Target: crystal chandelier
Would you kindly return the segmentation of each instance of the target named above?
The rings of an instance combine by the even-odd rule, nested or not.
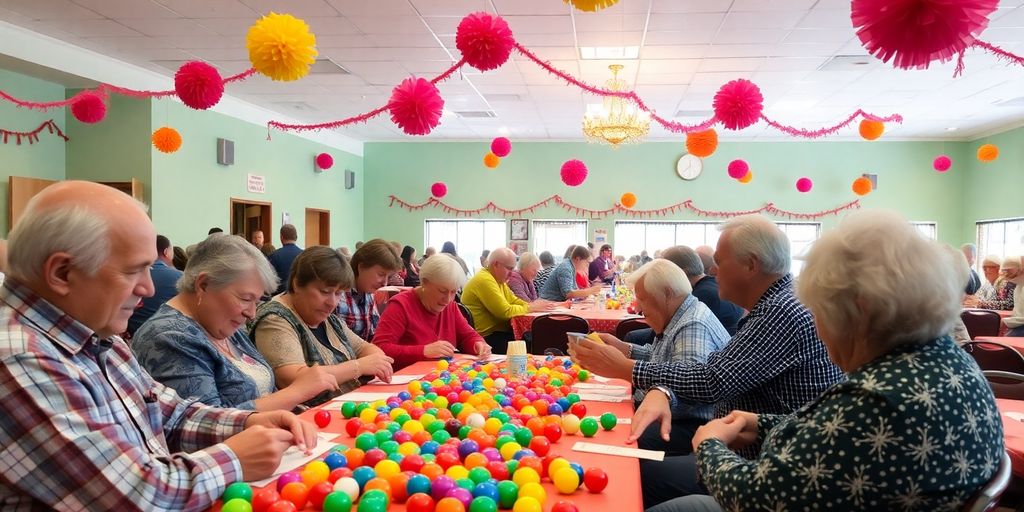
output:
[[[582,125],[583,132],[589,142],[598,143],[606,143],[616,148],[621,144],[630,144],[642,142],[649,132],[650,122],[650,117],[648,113],[640,110],[633,102],[624,98],[613,96],[605,96],[601,107],[593,111],[589,110],[585,114]],[[606,89],[614,91],[628,91],[626,82],[618,77],[618,73],[623,69],[622,65],[614,64],[609,66],[613,76],[605,84]]]

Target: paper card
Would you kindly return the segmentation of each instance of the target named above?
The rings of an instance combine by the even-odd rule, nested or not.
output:
[[[1018,412],[1005,412],[1002,414],[1011,419],[1024,422],[1024,413]]]
[[[390,383],[384,382],[377,378],[374,379],[367,383],[369,385],[403,385],[421,378],[425,375],[393,375]]]
[[[379,400],[384,400],[395,394],[391,392],[364,392],[354,391],[334,398],[332,401],[372,402]]]
[[[605,383],[610,382],[611,379],[603,377],[604,376],[595,375],[591,375],[591,377],[590,378],[596,382],[601,383]]]
[[[578,441],[573,445],[572,450],[576,451],[626,457],[660,461],[664,461],[665,451],[659,451],[647,450],[611,445]]]
[[[580,392],[578,394],[581,400],[586,401],[618,403],[630,398],[627,396],[619,396],[587,392]]]
[[[613,391],[623,393],[627,392],[627,388],[624,386],[620,386],[612,384],[586,383],[574,383],[574,388],[581,390],[598,392],[603,391],[609,392]]]
[[[577,389],[577,393],[583,393],[589,395],[602,395],[606,397],[628,397],[629,395],[625,388],[617,387],[609,387],[611,388],[595,389]]]
[[[261,487],[266,485],[273,481],[282,474],[299,468],[316,459],[338,444],[330,441],[339,435],[335,433],[317,433],[319,440],[316,447],[312,449],[312,454],[307,455],[294,446],[288,448],[284,453],[280,464],[271,477],[255,482],[249,482],[256,487]]]

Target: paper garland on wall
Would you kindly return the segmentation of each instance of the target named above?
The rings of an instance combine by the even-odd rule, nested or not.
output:
[[[45,129],[48,133],[57,135],[67,142],[70,138],[64,134],[52,119],[42,123],[39,127],[31,131],[23,132],[15,131],[4,129],[0,129],[0,140],[4,144],[8,144],[13,140],[16,145],[21,145],[24,139],[30,145],[39,141],[39,134]]]

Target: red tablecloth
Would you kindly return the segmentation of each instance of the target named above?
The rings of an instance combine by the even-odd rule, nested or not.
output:
[[[576,304],[568,311],[562,309],[546,313],[533,313],[512,318],[510,322],[516,339],[523,339],[524,333],[530,330],[534,319],[545,314],[561,312],[581,317],[587,321],[592,331],[614,333],[620,321],[628,317],[640,318],[636,315],[630,315],[625,308],[619,309],[597,309],[593,304],[581,305]]]
[[[559,454],[572,461],[580,463],[584,468],[599,467],[607,472],[609,479],[609,487],[599,494],[592,494],[582,487],[570,496],[560,495],[552,483],[546,480],[542,482],[548,497],[543,510],[548,510],[558,500],[571,500],[581,511],[592,511],[603,510],[619,512],[638,512],[643,509],[639,466],[638,459],[571,451],[576,441],[585,441],[613,445],[624,445],[629,433],[629,425],[620,425],[611,431],[600,430],[592,439],[586,439],[580,434],[563,436],[558,442],[553,444],[551,453]],[[345,420],[340,412],[340,402],[330,402],[305,412],[300,417],[311,422],[316,412],[322,408],[330,410],[334,419],[323,431],[340,434],[334,441],[353,446],[354,438],[348,436],[344,431]],[[598,416],[606,412],[611,412],[621,418],[631,418],[633,413],[632,400],[616,403],[585,401],[588,416]],[[423,375],[434,369],[435,361],[423,361],[402,369],[399,374]],[[397,393],[405,389],[406,385],[380,386],[362,386],[359,391]],[[388,512],[405,511],[405,505],[394,503],[388,508]],[[216,512],[222,507],[219,500],[210,510]],[[622,381],[612,381],[619,385],[629,385]],[[304,510],[315,510],[308,503]]]
[[[1013,348],[1022,354],[1024,354],[1024,337],[992,337],[980,336],[975,339],[975,341],[986,341],[998,343],[1009,346]]]
[[[1000,411],[1003,424],[1006,449],[1012,462],[1012,469],[1014,474],[1019,477],[1024,477],[1024,422],[1007,416],[1006,413],[1012,412],[1024,414],[1024,401],[1005,399],[997,399],[997,406]]]

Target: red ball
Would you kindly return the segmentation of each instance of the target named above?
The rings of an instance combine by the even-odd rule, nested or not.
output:
[[[383,460],[387,459],[387,453],[377,447],[366,452],[363,462],[363,466],[364,465],[371,467],[375,467],[377,463]]]
[[[438,451],[435,462],[439,465],[446,471],[451,467],[457,465],[461,462],[457,453],[453,453],[448,451],[442,452]]]
[[[345,426],[345,430],[349,437],[354,437],[358,434],[359,430],[363,425],[363,422],[358,418],[352,418],[347,421]]]
[[[323,506],[323,503],[327,495],[334,491],[333,484],[328,482],[320,482],[312,487],[309,491],[308,496],[308,500],[317,510],[321,510]]]
[[[562,430],[560,425],[556,423],[550,423],[545,425],[544,430],[544,437],[548,439],[551,443],[557,442],[561,438],[562,434]]]
[[[224,85],[222,77],[214,67],[204,62],[198,61],[191,61],[182,65],[175,74],[175,92],[185,105],[191,108],[199,110],[206,110],[216,105],[222,97],[224,92]]]
[[[550,512],[579,512],[578,509],[572,502],[563,500],[556,503],[551,508]]]
[[[282,499],[272,504],[267,508],[267,512],[297,512],[298,508],[292,502]]]
[[[321,428],[326,428],[330,424],[332,419],[330,411],[322,409],[316,413],[314,417],[314,420],[317,426]]]
[[[495,480],[500,481],[509,479],[509,471],[507,466],[504,462],[496,461],[491,461],[485,466]]]
[[[409,497],[406,502],[406,508],[407,512],[434,512],[435,508],[435,503],[433,499],[430,495],[423,493],[417,493],[410,496]]]
[[[278,492],[272,488],[267,488],[256,492],[253,496],[251,503],[254,512],[267,512],[271,505],[281,500],[281,498]]]
[[[329,473],[328,480],[332,484],[337,482],[340,479],[346,477],[351,477],[352,473],[352,469],[345,467],[341,467],[333,470]]]
[[[591,493],[599,493],[603,491],[608,484],[608,474],[601,468],[594,467],[586,470],[584,474],[584,484]]]
[[[546,456],[550,450],[551,446],[551,441],[546,437],[537,436],[539,437],[533,437],[529,444],[529,448],[540,457]]]
[[[586,416],[587,410],[586,405],[581,402],[577,402],[570,407],[570,413],[576,416],[582,420]]]
[[[425,463],[423,457],[417,454],[411,454],[404,457],[400,463],[400,469],[403,471],[411,471],[415,473],[418,473]]]

